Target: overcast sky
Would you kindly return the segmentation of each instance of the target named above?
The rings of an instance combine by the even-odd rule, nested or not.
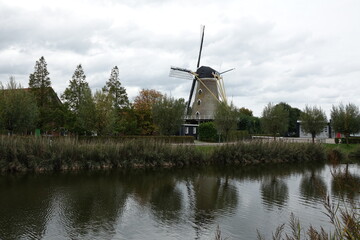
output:
[[[205,37],[201,65],[209,66],[221,72],[231,68],[237,69],[224,75],[225,86],[228,97],[238,107],[250,108],[258,117],[267,103],[286,102],[293,107],[304,108],[306,104],[321,106],[329,116],[332,104],[352,102],[360,106],[360,0],[265,0],[261,1],[247,0],[210,0],[206,1],[186,0],[55,0],[0,0],[0,81],[6,83],[11,75],[26,88],[29,74],[33,72],[35,63],[41,56],[45,56],[53,87],[59,96],[65,90],[77,65],[82,64],[90,86],[94,91],[101,88],[109,77],[112,67],[118,66],[120,73],[120,80],[132,101],[141,88],[155,89],[174,97],[187,99],[192,81],[168,77],[170,65],[195,70],[200,41],[200,25],[205,25]]]

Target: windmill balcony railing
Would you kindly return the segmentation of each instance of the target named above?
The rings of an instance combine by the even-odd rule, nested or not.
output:
[[[185,115],[184,118],[186,120],[203,120],[214,119],[214,116],[212,115],[202,115],[196,114],[198,115]]]

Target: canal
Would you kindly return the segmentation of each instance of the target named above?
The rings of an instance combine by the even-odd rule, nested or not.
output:
[[[327,231],[332,229],[328,219],[324,213],[323,201],[324,193],[328,193],[333,201],[342,204],[350,200],[359,199],[359,192],[340,190],[334,182],[332,172],[335,171],[331,165],[309,165],[280,164],[272,165],[241,167],[221,167],[150,170],[120,170],[33,174],[0,175],[0,239],[138,239],[213,239],[218,225],[223,238],[234,239],[256,239],[257,230],[270,240],[271,235],[280,224],[289,222],[291,213],[298,217],[304,230],[311,224],[318,229],[321,225]],[[355,176],[360,176],[360,165],[349,165],[349,172]],[[345,201],[341,196],[345,196]]]

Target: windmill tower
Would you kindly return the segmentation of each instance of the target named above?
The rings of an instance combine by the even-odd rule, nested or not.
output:
[[[204,34],[205,26],[202,26],[201,31],[201,40],[199,53],[198,58],[196,71],[192,71],[187,69],[176,67],[171,67],[170,72],[170,76],[185,79],[192,80],[192,85],[190,90],[189,99],[187,103],[186,116],[187,122],[191,122],[210,121],[214,119],[214,114],[216,107],[219,102],[227,102],[223,79],[221,75],[226,72],[233,70],[233,69],[228,70],[224,72],[220,73],[212,68],[207,66],[200,66],[201,56],[204,38]]]

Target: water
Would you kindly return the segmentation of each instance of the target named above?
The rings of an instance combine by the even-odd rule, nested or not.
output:
[[[291,212],[296,214],[305,229],[311,224],[316,227],[323,226],[325,230],[331,230],[328,218],[323,214],[322,191],[328,192],[336,203],[340,198],[340,193],[334,185],[330,170],[332,166],[322,165],[268,165],[264,166],[196,169],[116,171],[79,172],[75,173],[35,174],[0,176],[0,239],[145,239],[213,239],[218,225],[224,238],[233,239],[256,239],[257,229],[269,239],[278,225],[289,221]],[[351,173],[360,175],[360,167],[352,164],[349,168]],[[358,193],[349,191],[346,195],[354,199],[359,199]]]

